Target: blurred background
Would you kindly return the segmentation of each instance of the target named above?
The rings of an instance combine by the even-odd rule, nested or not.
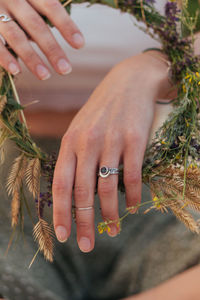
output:
[[[72,119],[88,98],[97,85],[114,65],[127,58],[142,51],[146,48],[160,46],[156,42],[134,25],[135,19],[129,15],[107,7],[96,5],[89,7],[85,4],[81,5],[73,5],[71,16],[83,33],[86,41],[85,47],[80,50],[74,50],[66,43],[56,29],[52,29],[57,39],[67,54],[72,64],[73,69],[71,74],[65,76],[61,76],[55,73],[49,65],[52,72],[52,77],[46,81],[40,81],[31,74],[23,64],[23,70],[22,74],[18,76],[16,81],[23,105],[26,105],[38,99],[39,103],[28,106],[26,110],[26,116],[32,134],[41,136],[58,137],[63,135]],[[164,115],[169,111],[165,104],[163,108],[159,105],[159,115],[161,116],[163,111]],[[159,9],[163,8],[164,1],[162,0],[157,5]],[[44,59],[46,61],[43,55],[37,47],[33,45]]]

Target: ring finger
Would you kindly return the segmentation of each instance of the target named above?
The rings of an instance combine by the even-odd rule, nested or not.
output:
[[[117,235],[119,231],[119,227],[117,226],[117,222],[119,218],[118,207],[118,177],[117,173],[112,175],[107,176],[109,177],[103,178],[99,177],[98,184],[98,194],[100,199],[102,216],[105,221],[117,221],[109,225],[110,229],[111,230],[107,233],[111,236],[115,236]],[[114,168],[118,168],[120,160],[120,153],[112,153],[112,151],[108,151],[108,153],[104,153],[100,161],[100,169],[104,166],[106,166]]]

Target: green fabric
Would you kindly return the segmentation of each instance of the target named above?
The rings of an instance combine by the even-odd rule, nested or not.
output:
[[[145,215],[141,214],[130,216],[123,222],[123,229],[120,235],[114,238],[110,238],[106,234],[100,235],[96,232],[96,247],[91,253],[81,253],[76,242],[76,228],[74,222],[72,226],[72,233],[67,243],[61,244],[55,241],[55,260],[53,264],[46,262],[40,254],[30,270],[27,267],[36,251],[37,247],[32,238],[32,225],[29,218],[25,217],[24,243],[21,239],[12,246],[8,256],[4,256],[8,244],[11,231],[10,226],[10,201],[4,188],[5,184],[7,171],[16,153],[16,148],[9,142],[6,148],[7,162],[0,168],[0,176],[2,185],[0,191],[0,287],[0,293],[8,300],[119,300],[132,294],[136,294],[151,288],[200,262],[200,237],[190,232],[172,215],[153,212]],[[59,150],[60,140],[44,139],[35,140],[39,146],[46,151],[51,153]],[[98,199],[96,196],[95,203],[96,226],[101,219]],[[124,195],[119,195],[120,216],[124,212],[125,206]],[[143,200],[147,201],[149,197],[149,192],[143,188]],[[28,193],[28,202],[34,204]]]

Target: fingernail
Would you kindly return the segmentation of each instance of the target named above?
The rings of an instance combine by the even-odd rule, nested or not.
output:
[[[56,235],[58,240],[63,243],[67,241],[67,232],[65,228],[66,227],[61,226],[57,226],[59,227],[56,227]]]
[[[112,237],[115,237],[118,233],[118,231],[115,225],[111,224],[110,226],[109,224],[110,229],[111,230],[107,231],[108,235]]]
[[[91,248],[91,244],[90,239],[86,237],[82,237],[79,241],[79,246],[81,250],[81,251],[86,252],[88,252]]]
[[[43,65],[37,65],[36,69],[37,73],[41,80],[46,80],[51,77],[51,75],[48,70],[48,69],[43,66]]]
[[[76,32],[73,36],[73,40],[75,44],[79,47],[83,47],[85,42],[83,36],[81,34],[77,33]]]
[[[70,64],[64,59],[60,59],[57,64],[59,70],[61,74],[65,75],[70,73],[72,70],[72,68]]]
[[[8,67],[9,71],[12,75],[18,75],[16,74],[20,73],[20,69],[19,68],[16,64],[11,62]]]

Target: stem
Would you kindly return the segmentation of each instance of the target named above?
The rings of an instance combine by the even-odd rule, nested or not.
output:
[[[69,0],[63,4],[63,7],[65,7],[73,1],[74,0]]]
[[[41,249],[38,249],[33,258],[28,268],[30,269],[38,254],[40,250]]]
[[[15,98],[17,102],[17,103],[21,105],[20,99],[17,91],[12,77],[10,73],[7,73],[10,81],[11,83],[12,88]],[[24,113],[22,110],[20,110],[21,116],[24,123],[26,127],[27,128],[28,128]]]

